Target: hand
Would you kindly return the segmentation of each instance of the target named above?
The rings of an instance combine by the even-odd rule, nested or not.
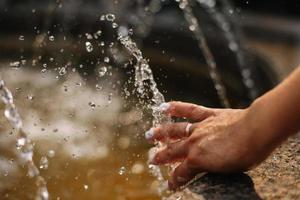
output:
[[[246,171],[266,158],[270,153],[272,148],[266,140],[257,138],[255,133],[260,131],[249,121],[249,109],[237,110],[239,109],[211,109],[192,104],[179,102],[164,103],[160,108],[167,114],[171,116],[190,119],[195,122],[186,130],[189,123],[185,122],[165,124],[159,126],[151,129],[146,134],[146,138],[151,142],[157,141],[168,142],[167,147],[157,153],[149,163],[157,165],[176,163],[180,163],[173,172],[169,180],[169,188],[173,190],[185,184],[195,177],[199,173],[204,172],[225,173]]]

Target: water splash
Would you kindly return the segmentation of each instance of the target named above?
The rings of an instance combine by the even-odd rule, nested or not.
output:
[[[17,141],[16,146],[17,150],[19,150],[19,155],[22,160],[26,165],[28,169],[27,174],[30,178],[36,177],[37,193],[34,199],[39,200],[48,200],[49,196],[48,191],[46,186],[46,182],[43,177],[39,175],[39,171],[35,164],[33,160],[33,150],[34,148],[32,143],[25,132],[22,129],[22,121],[20,116],[15,106],[12,93],[5,85],[3,80],[0,80],[0,97],[2,102],[4,103],[5,107],[4,115],[11,125],[16,133],[17,137]]]
[[[195,37],[197,39],[199,48],[201,49],[204,57],[209,68],[210,77],[214,83],[215,87],[216,90],[220,99],[220,100],[224,107],[230,107],[230,104],[227,95],[226,89],[223,83],[219,72],[217,68],[216,62],[212,53],[208,45],[207,41],[203,32],[200,26],[197,18],[195,17],[190,4],[188,0],[177,0],[175,1],[179,2],[179,6],[183,11],[185,19],[187,22],[189,26],[190,32],[191,30]]]
[[[152,71],[147,60],[143,56],[141,51],[129,36],[129,31],[118,31],[118,39],[120,42],[136,60],[136,64],[134,65],[135,71],[134,83],[138,93],[141,97],[145,97],[147,92],[147,88],[150,88],[151,93],[152,91],[151,106],[153,119],[152,124],[154,127],[162,123],[169,122],[170,118],[163,115],[159,108],[160,105],[166,101],[162,93],[158,90],[157,85],[154,79]],[[153,165],[149,165],[150,172],[156,177],[159,182],[158,192],[161,193],[167,189],[167,182],[165,181],[159,166]],[[165,145],[161,143],[158,143],[155,149],[160,148]],[[155,152],[150,150],[149,154],[149,158],[153,156]]]
[[[241,34],[238,33],[238,30],[234,30],[234,26],[231,24],[234,23],[232,18],[216,8],[216,0],[197,0],[198,3],[204,7],[213,18],[216,22],[217,24],[224,33],[224,35],[228,43],[228,48],[233,52],[234,52],[237,58],[238,65],[240,68],[241,74],[243,81],[244,85],[246,86],[249,92],[249,96],[252,100],[256,98],[258,94],[258,92],[255,88],[254,82],[252,78],[252,73],[250,68],[246,63],[245,52],[238,38],[241,38]],[[229,2],[223,1],[222,0],[223,7],[226,7],[224,9],[229,11],[233,10],[230,5]]]
[[[135,65],[135,85],[139,94],[143,97],[146,92],[146,87],[145,83],[147,83],[151,90],[153,94],[151,101],[152,101],[152,106],[151,104],[153,120],[152,122],[154,127],[164,122],[170,121],[170,119],[166,119],[163,115],[159,109],[160,105],[165,102],[164,96],[162,94],[158,89],[155,80],[154,80],[152,71],[147,60],[143,56],[141,51],[128,35],[119,34],[118,39],[137,61]],[[166,183],[164,179],[161,171],[159,167],[154,165],[149,165],[150,172],[156,177],[160,183],[159,188],[159,193],[162,193],[166,188]],[[148,156],[152,158],[155,153],[156,152],[150,151]],[[157,145],[159,149],[164,145],[160,143]]]
[[[85,43],[87,52],[92,52],[93,51],[93,47],[91,43],[92,42],[87,42]]]

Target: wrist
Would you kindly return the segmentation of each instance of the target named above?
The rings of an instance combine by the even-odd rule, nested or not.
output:
[[[267,149],[267,151],[271,151],[279,145],[287,136],[283,133],[284,131],[281,125],[280,119],[278,113],[275,113],[276,109],[273,109],[272,105],[270,102],[269,95],[267,94],[255,100],[248,109],[247,116],[247,120],[249,124],[249,128],[251,136],[251,142],[259,148]]]

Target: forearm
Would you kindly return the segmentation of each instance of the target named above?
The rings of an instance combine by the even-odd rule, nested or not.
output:
[[[289,136],[296,133],[300,128],[300,68],[299,68],[291,74],[288,78],[275,88],[261,97],[256,100],[249,108],[249,112],[251,116],[251,122],[253,126],[257,127],[257,134],[265,140],[269,141],[271,146],[275,146]]]

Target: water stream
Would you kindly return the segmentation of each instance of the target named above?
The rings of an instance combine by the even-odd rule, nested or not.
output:
[[[152,113],[153,119],[152,123],[153,127],[154,127],[162,123],[166,123],[172,120],[168,117],[164,116],[161,112],[159,108],[160,105],[166,101],[162,93],[158,90],[157,85],[154,79],[152,71],[147,60],[143,56],[141,50],[137,47],[136,43],[132,41],[132,40],[128,34],[122,34],[121,31],[118,35],[118,39],[123,46],[129,51],[131,55],[135,57],[136,61],[135,68],[135,85],[139,94],[142,96],[146,94],[145,83],[150,88],[152,93],[151,104]],[[161,170],[159,166],[151,165],[150,163],[149,167],[150,171],[158,180],[160,184],[158,191],[160,194],[167,189],[167,184],[162,174]],[[159,142],[156,147],[149,151],[149,158],[153,157],[158,148],[161,148],[165,145]]]
[[[179,7],[183,10],[185,19],[188,23],[190,31],[194,34],[195,37],[198,42],[198,45],[202,52],[209,68],[210,77],[214,83],[216,91],[217,91],[218,95],[223,106],[227,108],[231,106],[230,105],[226,92],[226,89],[223,83],[219,72],[217,68],[216,62],[212,53],[208,45],[204,34],[199,24],[198,19],[194,16],[191,5],[190,4],[188,0],[177,0],[175,1],[179,2]]]
[[[35,200],[48,200],[49,196],[46,184],[46,182],[43,177],[39,175],[39,171],[35,164],[33,160],[34,150],[33,145],[31,141],[28,137],[27,133],[22,130],[23,125],[22,124],[22,120],[18,112],[14,103],[13,96],[11,92],[5,85],[3,80],[0,80],[0,93],[1,101],[5,104],[5,108],[4,115],[10,123],[16,134],[17,144],[16,142],[16,147],[18,150],[21,161],[27,166],[28,170],[27,175],[31,178],[36,178],[37,192]]]
[[[253,82],[251,68],[247,65],[246,61],[245,52],[241,45],[241,42],[238,40],[242,37],[238,30],[234,30],[232,23],[233,19],[231,20],[234,16],[232,18],[224,13],[234,12],[234,10],[227,1],[222,1],[222,4],[224,4],[224,12],[220,11],[216,8],[216,0],[198,0],[196,1],[204,7],[210,15],[216,22],[223,32],[228,44],[229,49],[235,53],[237,59],[237,63],[240,70],[244,85],[247,87],[250,99],[252,100],[256,98],[258,94],[258,92]]]

